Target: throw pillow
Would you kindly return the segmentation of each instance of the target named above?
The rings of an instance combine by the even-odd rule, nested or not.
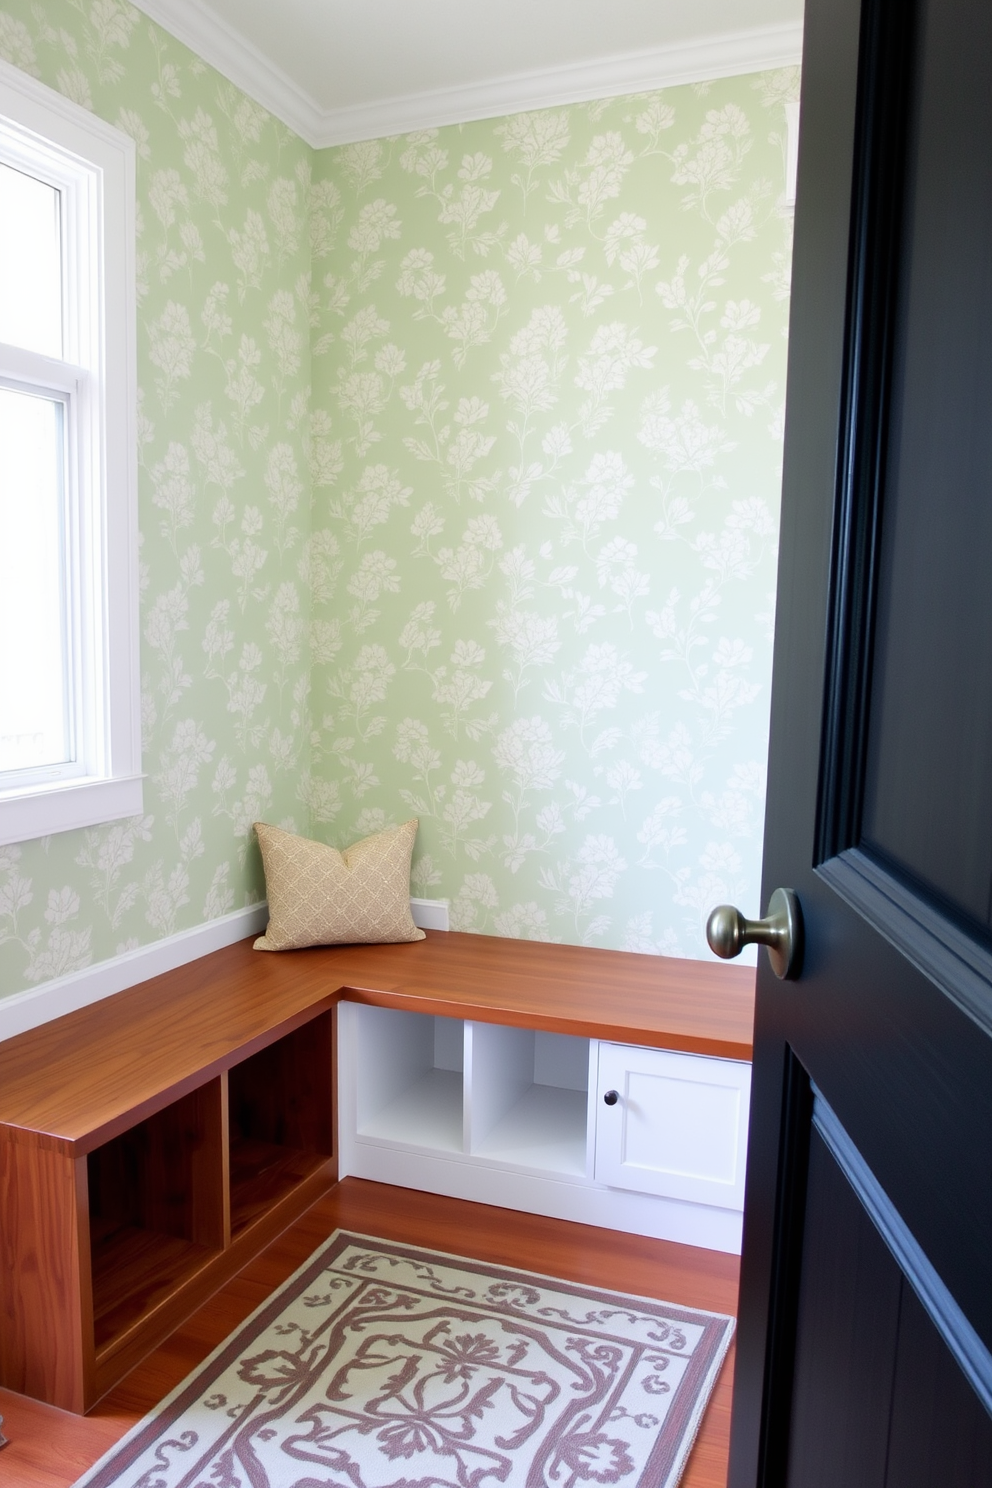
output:
[[[413,942],[426,937],[414,923],[410,911],[410,864],[418,823],[415,818],[398,827],[385,830],[357,842],[342,851],[264,823],[254,823],[261,851],[268,898],[269,921],[265,934],[254,942],[254,949],[276,951],[317,945]]]

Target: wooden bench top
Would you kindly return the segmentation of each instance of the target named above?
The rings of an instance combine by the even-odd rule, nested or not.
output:
[[[378,1005],[742,1060],[752,1058],[754,968],[449,932],[428,932],[425,941],[405,945],[320,948],[278,953],[254,952],[250,938],[0,1043],[0,1125],[9,1139],[31,1142],[80,1156],[344,998]]]

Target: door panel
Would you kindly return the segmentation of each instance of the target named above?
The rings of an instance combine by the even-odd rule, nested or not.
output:
[[[821,1483],[968,1488],[989,1483],[986,1436],[992,1399],[992,587],[992,8],[982,0],[807,0],[784,469],[782,526],[762,906],[779,885],[797,890],[807,927],[804,970],[798,983],[779,982],[760,956],[730,1488],[800,1488]],[[850,1162],[812,1130],[810,1085],[841,1131]],[[867,1172],[892,1223],[881,1227],[852,1173]]]
[[[992,7],[977,8],[967,0],[929,0],[918,19],[914,98],[907,143],[908,164],[892,357],[889,418],[862,842],[879,850],[984,929],[989,926],[992,859],[992,607],[989,603],[989,565],[992,552],[992,355],[992,152],[973,149],[973,141],[992,139],[992,91],[986,86],[992,47]]]
[[[799,1488],[884,1488],[902,1283],[898,1266],[821,1138],[814,1132],[811,1140],[806,1217],[807,1236],[800,1289],[797,1335],[797,1358],[787,1484]]]
[[[886,1488],[949,1488],[953,1485],[987,1485],[992,1482],[992,1420],[971,1389],[914,1293],[904,1285],[899,1327],[899,1343],[893,1393],[893,1408]]]
[[[800,1291],[789,1463],[786,1481],[788,1488],[942,1488],[947,1485],[992,1483],[992,1420],[824,1141],[814,1129],[811,1140],[806,1221],[807,1237]]]

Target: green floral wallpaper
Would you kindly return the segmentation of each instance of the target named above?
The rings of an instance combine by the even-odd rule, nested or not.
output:
[[[758,906],[792,217],[784,201],[785,101],[797,95],[798,72],[790,70],[343,147],[317,157],[314,192],[314,283],[319,317],[313,344],[314,555],[313,702],[317,828],[337,844],[415,812],[421,819],[415,890],[451,899],[453,928],[685,955],[707,955],[702,929],[708,909],[724,898]]]
[[[258,816],[341,844],[386,822],[422,817],[414,892],[451,899],[454,927],[700,956],[705,909],[724,896],[757,906],[792,215],[783,203],[785,104],[799,83],[791,70],[316,152],[124,0],[0,0],[0,55],[130,133],[138,149],[139,354],[145,817],[0,850],[0,996],[15,992],[256,901],[264,890],[249,825]]]
[[[96,830],[67,833],[0,851],[0,992],[11,993],[212,918],[260,897],[263,884],[248,834],[257,814],[306,828],[310,485],[307,458],[310,287],[309,196],[312,153],[298,138],[132,7],[117,0],[0,0],[0,55],[126,131],[136,141],[138,188],[140,487],[145,816]]]

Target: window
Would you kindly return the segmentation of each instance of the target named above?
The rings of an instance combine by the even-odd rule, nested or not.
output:
[[[15,842],[138,813],[142,810],[138,660],[134,301],[134,148],[128,137],[8,65],[0,63],[0,843]]]

